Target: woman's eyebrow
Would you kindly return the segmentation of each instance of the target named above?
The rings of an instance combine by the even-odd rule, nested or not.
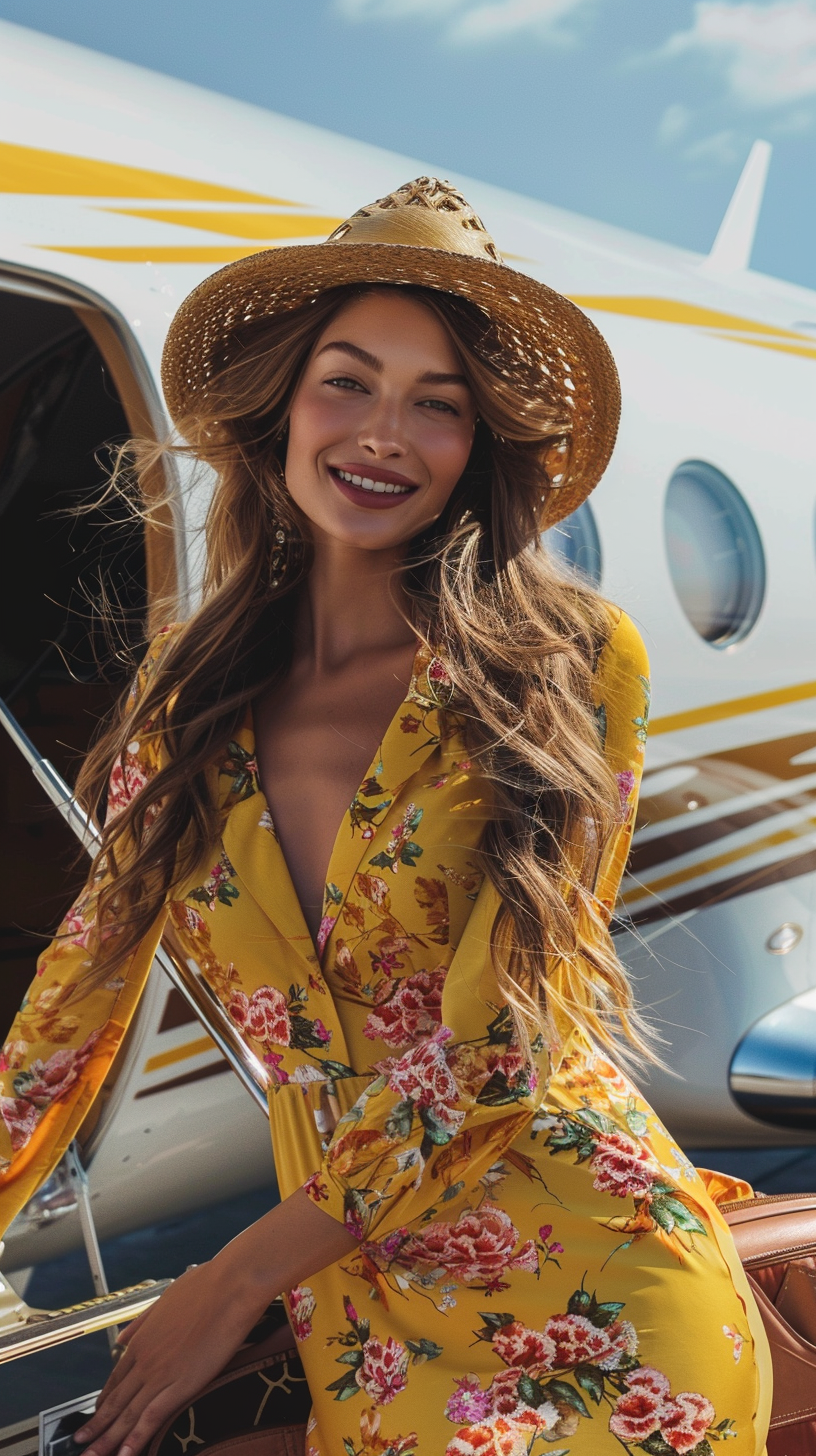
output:
[[[384,366],[382,360],[360,346],[349,341],[335,340],[326,343],[318,352],[318,357],[328,350],[336,350],[345,353],[379,374],[383,373]],[[424,384],[457,384],[468,387],[468,381],[463,374],[431,371],[427,371],[418,377],[417,382]]]
[[[383,363],[379,358],[352,342],[339,340],[327,342],[318,353],[318,357],[328,350],[337,350],[345,353],[378,373],[383,373]]]
[[[431,371],[427,371],[418,377],[417,383],[440,384],[448,384],[450,383],[468,386],[468,382],[464,375],[457,373],[443,373]]]

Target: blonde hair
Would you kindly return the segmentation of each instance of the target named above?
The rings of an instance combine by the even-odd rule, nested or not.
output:
[[[525,1046],[538,1029],[552,1035],[551,1017],[583,1027],[595,1042],[611,1048],[621,1029],[632,1047],[648,1055],[648,1039],[594,892],[601,856],[619,822],[619,794],[598,737],[592,697],[593,671],[612,627],[610,608],[588,585],[557,570],[540,543],[538,521],[551,487],[546,468],[547,453],[569,437],[570,420],[502,351],[487,316],[465,300],[428,289],[406,287],[401,291],[431,309],[449,333],[476,402],[479,417],[471,457],[442,518],[411,544],[402,575],[417,633],[445,663],[454,685],[453,707],[464,719],[471,749],[495,789],[496,812],[480,846],[484,867],[502,902],[492,933],[497,974]],[[141,474],[152,470],[162,453],[186,453],[213,467],[217,480],[206,524],[207,561],[201,605],[168,642],[138,702],[122,703],[84,765],[77,789],[94,812],[125,745],[147,721],[163,736],[166,764],[104,832],[101,854],[112,879],[100,892],[92,983],[122,964],[147,932],[169,891],[197,868],[203,849],[218,839],[222,818],[207,786],[207,768],[225,754],[252,698],[285,678],[291,664],[293,601],[312,563],[307,524],[287,492],[284,474],[287,422],[291,401],[312,350],[328,323],[348,301],[372,290],[343,287],[274,318],[238,328],[210,386],[204,411],[180,424],[187,446],[131,444]],[[281,574],[281,531],[286,536],[286,572]]]

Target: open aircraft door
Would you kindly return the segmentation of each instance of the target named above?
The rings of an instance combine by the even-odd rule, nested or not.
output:
[[[110,602],[123,646],[140,655],[143,642],[164,620],[167,601],[184,602],[188,588],[187,532],[180,481],[159,471],[146,487],[152,516],[144,521],[116,496],[103,497],[110,450],[132,436],[160,438],[168,427],[148,363],[120,316],[102,300],[70,282],[0,265],[0,699],[23,730],[17,741],[0,732],[0,793],[4,807],[0,845],[0,1042],[35,972],[36,958],[87,876],[87,858],[70,827],[41,792],[19,750],[21,742],[53,765],[52,804],[69,795],[59,778],[71,780],[97,725],[133,672],[127,651],[113,652],[103,633],[99,599]],[[128,1036],[71,1152],[16,1219],[6,1238],[2,1269],[16,1270],[50,1259],[85,1240],[94,1262],[95,1225],[102,1237],[174,1214],[189,1203],[191,1178],[202,1205],[272,1179],[268,1125],[230,1072],[230,1065],[264,1102],[235,1035],[184,966],[181,974],[161,952]],[[123,1318],[122,1298],[115,1297],[73,1314],[39,1319],[0,1278],[0,1361]],[[123,1297],[126,1307],[156,1297],[163,1286]],[[104,1293],[104,1277],[97,1259],[96,1294]],[[174,1177],[165,1176],[172,1155]]]

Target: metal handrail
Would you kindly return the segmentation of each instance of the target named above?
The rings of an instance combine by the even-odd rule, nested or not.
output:
[[[243,1040],[197,966],[186,959],[165,933],[156,951],[154,960],[186,1002],[257,1105],[269,1116],[268,1093],[270,1077],[266,1068]],[[28,764],[34,777],[88,853],[93,856],[100,846],[101,834],[73,795],[70,788],[47,758],[41,755],[3,700],[0,698],[0,723]]]

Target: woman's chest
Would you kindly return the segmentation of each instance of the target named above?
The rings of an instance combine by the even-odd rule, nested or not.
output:
[[[490,809],[490,794],[455,735],[431,739],[432,720],[410,707],[399,730],[400,742],[387,741],[344,813],[330,855],[317,933],[310,936],[274,821],[255,775],[250,749],[237,746],[229,769],[241,794],[226,818],[222,843],[192,882],[180,888],[171,911],[185,948],[243,1031],[255,1041],[268,1065],[301,1078],[325,1061],[342,1062],[362,1073],[380,1056],[391,1054],[418,1016],[429,1031],[439,1013],[442,980],[466,926],[482,881],[479,844]]]
[[[355,667],[326,678],[305,677],[258,701],[254,710],[255,752],[259,784],[264,794],[286,864],[312,937],[317,937],[330,860],[348,808],[366,778],[398,705],[403,701],[411,665],[394,660],[391,670],[362,675]]]

